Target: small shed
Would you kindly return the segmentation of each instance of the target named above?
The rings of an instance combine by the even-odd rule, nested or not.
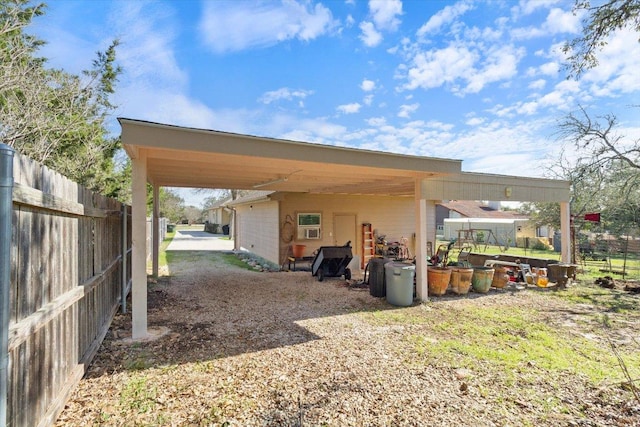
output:
[[[443,240],[459,240],[461,244],[468,240],[472,240],[476,243],[482,243],[497,244],[506,247],[511,247],[516,246],[517,239],[524,231],[529,220],[525,218],[448,218],[444,219],[443,236]]]

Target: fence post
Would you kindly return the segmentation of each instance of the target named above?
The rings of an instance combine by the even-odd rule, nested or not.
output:
[[[127,230],[128,212],[127,205],[123,203],[122,210],[122,249],[122,263],[121,286],[121,310],[124,315],[127,311],[127,306],[126,302],[127,296],[127,288],[128,284],[127,275],[128,266],[127,262],[128,256],[128,241]]]
[[[6,144],[0,143],[0,236],[4,236],[0,240],[0,320],[1,324],[0,331],[0,427],[7,426],[8,375],[8,338],[10,315],[10,295],[11,277],[10,273],[11,265],[11,250],[13,191],[13,164],[14,150]]]

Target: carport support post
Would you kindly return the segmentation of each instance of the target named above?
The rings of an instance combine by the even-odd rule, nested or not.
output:
[[[570,204],[567,202],[560,202],[560,212],[561,234],[561,259],[563,263],[573,263],[571,247],[572,243],[571,233],[571,229]]]
[[[145,150],[139,150],[136,157],[132,157],[132,340],[147,338],[147,286],[146,263],[146,202],[147,162]]]
[[[419,301],[428,301],[428,285],[426,257],[427,237],[427,201],[422,196],[422,181],[416,178],[415,187],[415,220],[416,240],[415,244],[416,260],[416,295]]]
[[[159,272],[159,249],[160,245],[159,238],[159,192],[159,186],[154,184],[153,187],[153,206],[152,229],[152,275],[157,279]]]

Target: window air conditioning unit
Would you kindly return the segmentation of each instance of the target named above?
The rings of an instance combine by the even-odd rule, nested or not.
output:
[[[305,234],[305,239],[320,239],[320,228],[306,228],[304,232]]]

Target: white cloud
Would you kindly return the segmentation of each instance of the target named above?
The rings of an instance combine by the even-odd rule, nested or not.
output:
[[[349,103],[351,104],[347,104],[339,105],[336,109],[340,112],[344,114],[353,114],[359,112],[361,108],[361,104],[357,103]]]
[[[412,113],[413,113],[419,108],[420,104],[419,103],[415,103],[413,104],[408,104],[410,105],[405,104],[400,106],[400,110],[397,115],[398,117],[405,118],[409,118]]]
[[[482,69],[468,77],[468,85],[464,92],[472,93],[476,93],[483,89],[488,84],[499,81],[504,81],[509,79],[517,74],[517,64],[524,55],[523,49],[517,49],[512,46],[502,46],[489,51],[488,55],[482,60]]]
[[[110,30],[119,37],[122,43],[118,48],[117,60],[125,72],[120,78],[117,91],[113,101],[120,106],[118,114],[145,120],[195,127],[224,129],[232,131],[241,131],[241,115],[220,118],[225,114],[211,110],[206,104],[187,95],[189,82],[188,75],[179,65],[174,52],[177,34],[172,25],[173,9],[140,2],[115,2],[110,13]]]
[[[297,90],[293,90],[285,87],[273,91],[269,91],[263,94],[258,100],[260,102],[265,104],[269,104],[276,101],[283,99],[287,100],[291,100],[297,98],[303,99],[310,95],[314,93],[313,91]]]
[[[473,8],[473,6],[471,2],[464,0],[451,5],[446,6],[435,14],[424,24],[420,28],[417,32],[417,37],[423,37],[427,34],[433,33],[437,33],[442,27],[451,23],[457,18]]]
[[[484,123],[485,121],[485,119],[484,118],[474,117],[469,119],[468,119],[465,123],[470,126],[478,126]]]
[[[382,31],[396,31],[401,22],[397,17],[402,14],[402,2],[399,0],[369,0],[369,14],[371,21],[362,21],[359,26],[361,33],[359,37],[367,47],[374,47],[379,45],[383,39]]]
[[[360,28],[362,32],[359,38],[361,39],[366,46],[370,47],[374,47],[381,43],[382,39],[382,34],[377,31],[374,26],[372,22],[365,21],[360,24]]]
[[[242,50],[251,48],[271,46],[280,42],[293,39],[308,41],[329,33],[338,26],[329,9],[319,3],[314,6],[308,3],[299,3],[292,0],[279,3],[261,3],[229,1],[219,1],[203,2],[203,14],[199,26],[204,43],[217,53],[222,53]]]
[[[500,81],[507,81],[517,74],[517,66],[524,54],[524,49],[519,49],[512,46],[495,46],[483,53],[487,56],[483,57],[481,52],[461,44],[457,45],[451,44],[443,49],[420,52],[414,58],[406,76],[408,82],[404,85],[405,89],[415,89],[419,87],[425,89],[435,88],[447,84],[452,85],[451,91],[458,94],[475,93],[480,91],[488,84]]]
[[[366,92],[371,91],[375,89],[375,82],[371,80],[365,79],[364,79],[361,84],[360,87],[362,90]]]
[[[545,22],[543,25],[544,29],[550,34],[558,34],[563,33],[576,34],[580,33],[582,27],[580,15],[574,13],[570,10],[563,10],[558,8],[554,8],[550,10]]]
[[[590,96],[581,93],[580,86],[580,82],[573,80],[562,80],[554,86],[553,90],[545,94],[536,96],[531,101],[525,102],[520,101],[509,107],[500,106],[491,111],[499,117],[508,117],[514,114],[527,115],[532,115],[538,113],[541,109],[550,108],[555,112],[559,111],[563,112],[568,110],[574,103],[577,98],[583,102],[588,100]],[[538,85],[544,86],[546,82],[544,80]]]
[[[539,90],[543,89],[546,85],[546,80],[544,79],[539,79],[532,82],[528,85],[529,88],[533,90]]]
[[[539,67],[540,73],[547,76],[555,77],[557,76],[559,72],[560,66],[558,63],[554,62],[549,62],[544,64]]]
[[[363,103],[368,106],[370,106],[372,104],[374,96],[372,95],[366,95],[363,99]]]
[[[439,121],[432,120],[428,122],[427,121],[426,126],[430,129],[435,129],[441,131],[449,131],[453,129],[454,127],[452,124]]]
[[[187,73],[179,67],[174,52],[174,41],[176,34],[171,25],[169,10],[156,10],[144,3],[129,2],[125,3],[116,3],[117,7],[113,11],[111,20],[122,42],[118,49],[118,61],[127,72],[127,78],[135,80],[140,79],[163,86],[182,88],[188,83]]]
[[[386,118],[384,117],[373,117],[366,120],[365,121],[368,125],[376,127],[380,127],[381,126],[386,125]]]
[[[471,51],[466,46],[457,46],[452,44],[443,49],[436,49],[418,53],[413,59],[412,63],[407,72],[407,77],[408,81],[405,88],[410,89],[422,88],[427,89],[438,87],[446,83],[453,83],[456,79],[461,78],[469,73],[477,59],[477,54]]]
[[[395,31],[401,23],[397,16],[402,15],[402,2],[399,0],[369,0],[369,9],[373,20],[377,28],[382,30]]]
[[[640,90],[640,80],[637,76],[640,68],[640,46],[638,42],[637,33],[628,29],[614,32],[607,40],[607,44],[597,54],[599,64],[596,68],[586,71],[581,80],[590,84],[601,96],[610,96],[623,93],[629,93]]]
[[[278,135],[277,137],[280,138],[298,141],[330,145],[342,145],[338,142],[344,137],[347,129],[343,126],[328,122],[323,119],[319,118],[317,119],[297,119],[289,126],[291,130]]]
[[[512,12],[516,15],[528,15],[532,13],[536,10],[542,8],[546,9],[558,3],[560,0],[520,0],[519,5],[512,8]]]
[[[544,23],[536,27],[533,26],[520,28],[516,28],[511,31],[511,36],[516,40],[525,40],[557,34],[579,34],[582,28],[581,24],[582,14],[575,14],[570,10],[565,10],[554,8],[549,11]]]
[[[350,28],[355,24],[355,20],[351,14],[349,14],[345,20],[345,23],[348,28]]]

